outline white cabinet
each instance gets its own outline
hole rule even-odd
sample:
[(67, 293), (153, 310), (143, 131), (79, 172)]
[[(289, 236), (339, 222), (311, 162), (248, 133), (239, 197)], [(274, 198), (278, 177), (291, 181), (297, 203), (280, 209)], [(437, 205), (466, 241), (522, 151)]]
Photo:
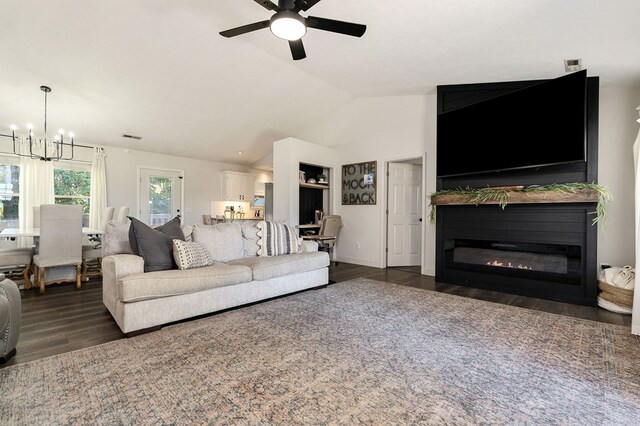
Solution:
[(224, 171), (226, 172), (222, 172), (222, 193), (225, 201), (232, 201), (251, 202), (254, 196), (254, 177), (250, 174), (238, 172)]

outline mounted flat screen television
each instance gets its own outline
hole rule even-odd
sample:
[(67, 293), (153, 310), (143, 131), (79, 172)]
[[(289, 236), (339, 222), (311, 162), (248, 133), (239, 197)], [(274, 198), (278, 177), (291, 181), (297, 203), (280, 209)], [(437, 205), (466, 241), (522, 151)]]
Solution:
[(587, 82), (586, 69), (569, 75), (546, 81), (504, 95), (438, 114), (437, 121), (437, 177), (443, 177), (526, 168), (534, 168), (558, 164), (586, 161), (586, 104)]

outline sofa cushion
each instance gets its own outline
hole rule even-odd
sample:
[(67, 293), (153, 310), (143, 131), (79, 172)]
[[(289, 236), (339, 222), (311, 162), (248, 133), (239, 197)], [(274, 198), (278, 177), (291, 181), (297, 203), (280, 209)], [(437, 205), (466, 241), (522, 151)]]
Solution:
[(184, 241), (185, 238), (180, 226), (180, 218), (176, 217), (170, 221), (160, 226), (153, 228), (133, 217), (128, 217), (131, 221), (129, 232), (129, 241), (134, 254), (141, 256), (145, 260), (144, 272), (149, 272), (173, 269), (177, 268), (173, 255), (173, 239), (178, 239)]
[(207, 249), (199, 243), (182, 241), (174, 238), (173, 243), (173, 253), (174, 259), (179, 269), (183, 270), (208, 266), (213, 264), (213, 261)]
[(250, 268), (242, 265), (215, 264), (207, 267), (184, 270), (169, 270), (135, 274), (126, 276), (118, 281), (117, 288), (118, 300), (125, 302), (132, 302), (197, 292), (213, 288), (252, 281), (252, 272)]
[(197, 224), (193, 226), (193, 241), (203, 245), (209, 252), (214, 261), (228, 262), (227, 261), (244, 257), (243, 240), (240, 223), (222, 223), (214, 225), (201, 225)]
[(291, 274), (311, 271), (329, 266), (329, 256), (327, 252), (320, 251), (305, 253), (298, 253), (287, 255), (264, 257), (248, 257), (231, 261), (228, 265), (242, 265), (250, 267), (253, 272), (253, 280), (262, 281)]
[(259, 240), (257, 241), (260, 248), (258, 251), (258, 256), (276, 256), (300, 252), (300, 244), (299, 239), (294, 229), (290, 225), (274, 222), (264, 221), (257, 224)]

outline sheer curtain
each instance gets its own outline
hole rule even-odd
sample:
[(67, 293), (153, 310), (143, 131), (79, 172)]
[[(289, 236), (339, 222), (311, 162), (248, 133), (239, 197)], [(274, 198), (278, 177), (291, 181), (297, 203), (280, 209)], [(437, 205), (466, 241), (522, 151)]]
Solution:
[[(53, 164), (49, 161), (44, 161), (27, 157), (20, 157), (20, 172), (19, 183), (20, 187), (19, 210), (19, 223), (22, 230), (33, 227), (33, 207), (45, 204), (52, 204), (55, 202), (54, 189), (54, 181)], [(19, 141), (20, 153), (28, 155), (30, 151), (28, 139), (22, 138)], [(18, 245), (22, 247), (30, 247), (33, 243), (31, 238), (22, 238), (18, 241)], [(43, 141), (34, 141), (34, 146), (33, 153), (39, 153), (42, 151)], [(53, 149), (52, 144), (47, 149)]]
[(90, 202), (90, 206), (89, 227), (96, 229), (101, 226), (103, 213), (107, 205), (106, 173), (105, 164), (105, 153), (103, 148), (94, 146), (93, 151), (91, 167)]
[[(637, 284), (640, 279), (640, 274), (636, 273), (640, 266), (640, 168), (640, 129), (633, 147), (635, 178), (635, 257), (636, 279), (632, 315), (632, 333), (640, 336), (640, 285)], [(640, 119), (637, 120), (640, 124)]]

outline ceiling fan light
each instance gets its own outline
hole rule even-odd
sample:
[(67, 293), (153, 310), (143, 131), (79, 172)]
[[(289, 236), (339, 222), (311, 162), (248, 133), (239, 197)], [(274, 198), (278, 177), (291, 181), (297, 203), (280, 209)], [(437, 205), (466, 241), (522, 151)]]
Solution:
[(305, 23), (304, 18), (294, 12), (288, 11), (282, 11), (275, 14), (272, 18), (270, 24), (270, 31), (276, 36), (283, 39), (292, 41), (301, 39), (306, 33), (307, 29)]

